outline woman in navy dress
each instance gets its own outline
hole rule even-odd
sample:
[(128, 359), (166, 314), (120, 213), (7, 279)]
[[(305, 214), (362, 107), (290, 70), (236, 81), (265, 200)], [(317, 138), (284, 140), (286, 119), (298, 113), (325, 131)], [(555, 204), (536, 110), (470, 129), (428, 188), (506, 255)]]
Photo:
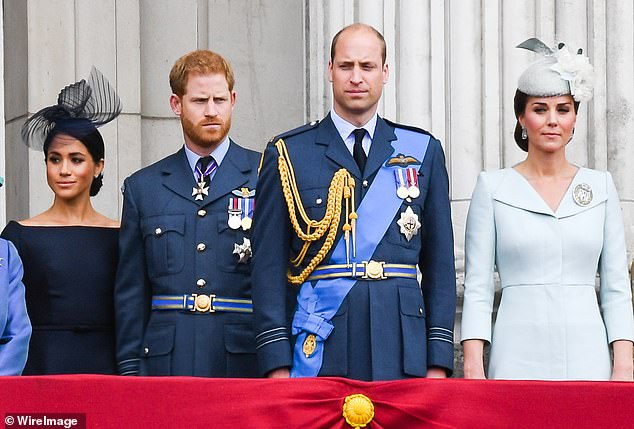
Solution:
[(47, 182), (54, 194), (54, 201), (50, 208), (37, 216), (17, 222), (10, 221), (1, 236), (13, 242), (21, 256), (25, 270), (26, 304), (33, 328), (25, 374), (115, 373), (114, 314), (113, 293), (118, 255), (118, 222), (98, 213), (92, 206), (90, 197), (96, 195), (102, 185), (104, 162), (104, 142), (97, 128), (115, 118), (121, 111), (120, 100), (103, 75), (93, 67), (89, 78), (66, 87), (60, 92), (57, 105), (44, 108), (27, 121), (22, 130), (22, 138), (29, 147), (44, 150)]

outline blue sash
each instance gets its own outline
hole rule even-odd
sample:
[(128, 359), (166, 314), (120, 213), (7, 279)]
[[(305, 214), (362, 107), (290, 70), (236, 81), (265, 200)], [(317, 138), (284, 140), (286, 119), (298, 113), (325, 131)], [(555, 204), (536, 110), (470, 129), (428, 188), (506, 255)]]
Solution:
[[(357, 280), (350, 278), (320, 279), (313, 288), (310, 281), (302, 284), (297, 299), (298, 305), (292, 322), (292, 334), (297, 335), (294, 351), (293, 366), (290, 377), (306, 377), (317, 376), (322, 366), (325, 341), (333, 330), (331, 321), (345, 298)], [(357, 211), (358, 217), (356, 228), (356, 258), (351, 258), (351, 262), (369, 261), (402, 204), (402, 200), (396, 195), (393, 169), (401, 166), (388, 166), (384, 164), (377, 173)], [(400, 153), (413, 156), (422, 163), (429, 143), (429, 135), (398, 128), (394, 130), (398, 140), (391, 142), (394, 149), (392, 156)], [(337, 264), (346, 263), (345, 241), (341, 236), (332, 254), (329, 264)], [(316, 336), (316, 349), (307, 358), (303, 351), (303, 343), (310, 332)]]

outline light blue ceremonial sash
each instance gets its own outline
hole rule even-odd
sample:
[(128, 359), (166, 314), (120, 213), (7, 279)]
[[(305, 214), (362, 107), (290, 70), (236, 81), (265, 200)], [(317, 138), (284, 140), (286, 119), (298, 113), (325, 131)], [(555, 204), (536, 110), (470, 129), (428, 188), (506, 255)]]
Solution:
[[(321, 368), (323, 360), (324, 343), (334, 328), (330, 321), (334, 316), (348, 293), (357, 281), (355, 278), (340, 278), (318, 280), (314, 288), (308, 280), (302, 284), (297, 299), (298, 305), (292, 322), (292, 334), (297, 335), (294, 351), (293, 366), (291, 370), (291, 377), (306, 377), (317, 376)], [(384, 164), (377, 173), (357, 211), (358, 217), (356, 228), (356, 257), (349, 261), (359, 263), (370, 260), (403, 202), (396, 194), (393, 168), (402, 168), (398, 165), (388, 167)], [(414, 157), (422, 163), (429, 143), (429, 135), (398, 128), (394, 130), (398, 140), (391, 142), (395, 150), (392, 155), (403, 154)], [(346, 264), (345, 241), (343, 235), (339, 240), (332, 254), (329, 264)], [(303, 343), (310, 332), (316, 336), (316, 349), (307, 357), (303, 351)]]

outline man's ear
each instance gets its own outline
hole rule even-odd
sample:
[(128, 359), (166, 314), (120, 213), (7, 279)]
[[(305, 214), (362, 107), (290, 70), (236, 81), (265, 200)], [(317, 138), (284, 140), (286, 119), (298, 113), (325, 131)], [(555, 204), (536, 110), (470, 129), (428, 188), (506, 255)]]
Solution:
[(171, 94), (170, 99), (170, 106), (172, 110), (176, 115), (180, 116), (180, 115), (182, 111), (182, 105), (180, 97), (179, 97), (175, 94)]

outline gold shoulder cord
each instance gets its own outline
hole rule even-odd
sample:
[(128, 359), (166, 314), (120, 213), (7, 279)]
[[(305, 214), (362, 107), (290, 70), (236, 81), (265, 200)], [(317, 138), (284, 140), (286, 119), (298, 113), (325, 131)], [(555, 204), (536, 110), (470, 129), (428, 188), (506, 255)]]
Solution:
[[(355, 211), (354, 193), (355, 183), (354, 179), (346, 169), (342, 168), (335, 173), (329, 187), (325, 217), (318, 221), (310, 219), (305, 211), (297, 185), (292, 165), (284, 141), (280, 139), (274, 144), (279, 151), (278, 166), (283, 193), (288, 208), (290, 220), (296, 234), (304, 243), (298, 255), (290, 261), (295, 267), (300, 266), (304, 260), (309, 247), (313, 242), (319, 240), (327, 233), (325, 241), (322, 247), (305, 268), (296, 276), (291, 274), (290, 269), (287, 275), (288, 280), (291, 284), (298, 285), (302, 284), (311, 273), (322, 261), (333, 245), (340, 221), (343, 204), (345, 199), (346, 219), (343, 228), (346, 245), (346, 258), (348, 265), (350, 258), (350, 236), (352, 232), (352, 255), (356, 255), (356, 221), (358, 217)], [(304, 231), (297, 218), (298, 212), (305, 226)]]

